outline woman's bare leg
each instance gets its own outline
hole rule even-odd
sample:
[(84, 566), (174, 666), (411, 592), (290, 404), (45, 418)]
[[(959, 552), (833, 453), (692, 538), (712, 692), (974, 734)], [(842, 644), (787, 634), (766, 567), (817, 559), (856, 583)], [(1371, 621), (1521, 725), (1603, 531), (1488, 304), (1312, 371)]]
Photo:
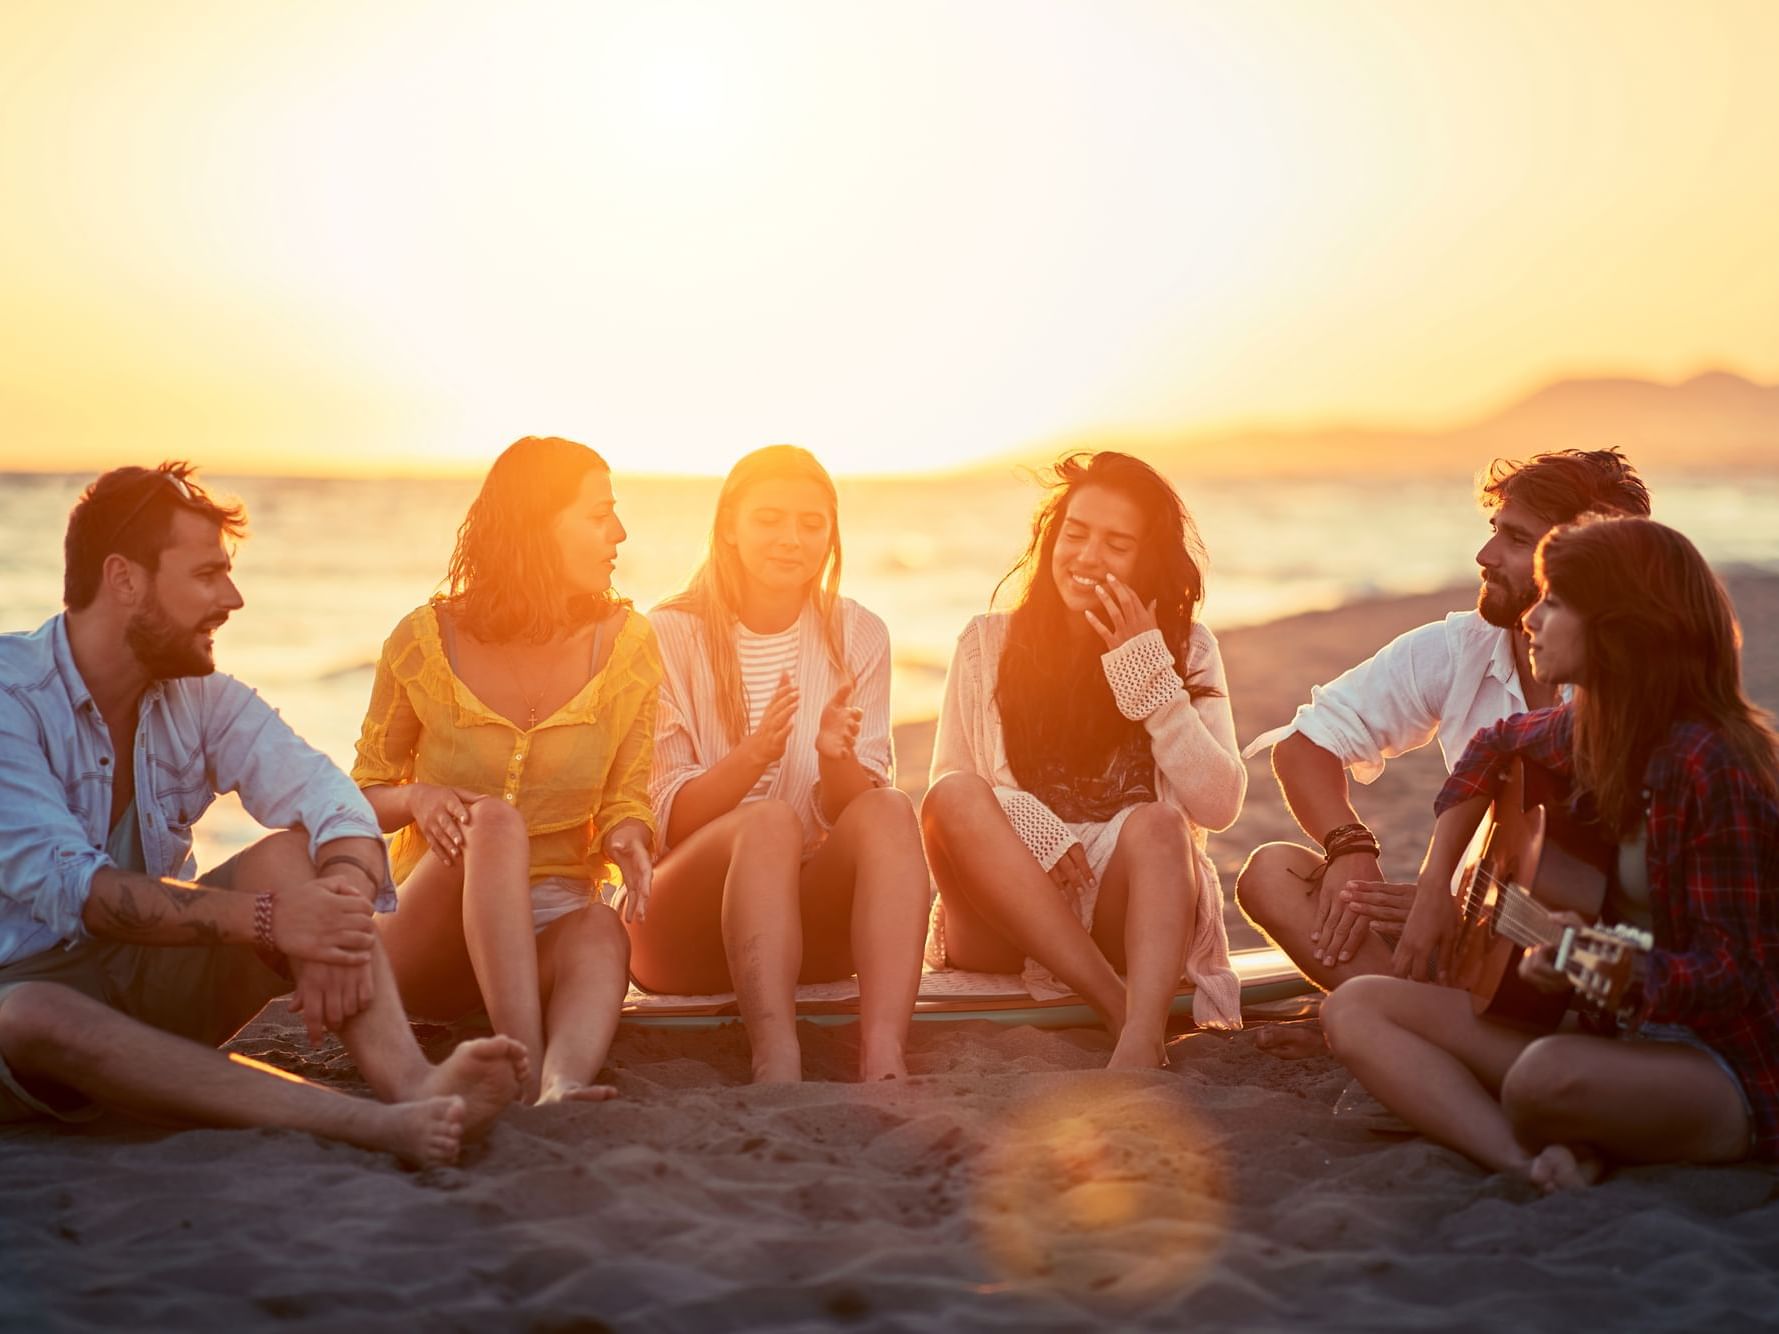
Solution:
[(462, 864), (449, 866), (429, 850), (402, 885), (400, 911), (378, 918), (379, 933), (407, 1010), (424, 1018), (451, 1020), (484, 1007), (496, 1032), (523, 1044), (529, 1055), (529, 1074), (520, 1096), (527, 1102), (537, 1099), (543, 1040), (536, 943), (532, 926), (529, 886), (529, 844), (520, 815), (505, 803), (484, 797), (471, 801)]
[(801, 1059), (795, 1031), (794, 989), (802, 955), (799, 882), (803, 832), (796, 810), (781, 800), (748, 802), (693, 832), (656, 869), (646, 922), (629, 923), (633, 975), (648, 989), (679, 994), (700, 994), (733, 988), (750, 1039), (754, 1080), (761, 1082), (793, 1082), (801, 1078)]
[(801, 896), (804, 954), (800, 975), (806, 981), (829, 980), (858, 972), (860, 992), (860, 1076), (863, 1081), (906, 1077), (905, 1050), (908, 1027), (918, 993), (925, 922), (930, 900), (930, 884), (914, 810), (907, 796), (894, 788), (877, 788), (860, 794), (846, 807), (826, 842), (801, 871)]
[(1531, 1170), (1535, 1183), (1548, 1190), (1588, 1184), (1596, 1173), (1591, 1151), (1634, 1162), (1729, 1162), (1747, 1156), (1751, 1126), (1740, 1091), (1713, 1058), (1683, 1044), (1611, 1039), (1575, 1034), (1557, 1034), (1532, 1042), (1508, 1071), (1502, 1085), (1502, 1108), (1519, 1141), (1536, 1155)]
[(1324, 1002), (1321, 1019), (1329, 1045), (1371, 1094), (1420, 1131), (1491, 1169), (1530, 1180), (1532, 1157), (1518, 1139), (1498, 1096), (1508, 1071), (1533, 1040), (1530, 1035), (1477, 1017), (1468, 991), (1390, 977), (1362, 976), (1341, 984)]
[(940, 777), (924, 798), (920, 815), (928, 853), (943, 898), (948, 955), (958, 968), (1008, 971), (1003, 962), (1012, 957), (1037, 959), (1082, 997), (1101, 1017), (1115, 1037), (1123, 1031), (1126, 1015), (1125, 986), (1054, 884), (1014, 832), (989, 784), (977, 775), (954, 772)]
[(487, 796), (468, 802), (469, 821), (464, 825), (461, 931), (483, 1003), (495, 1032), (523, 1042), (531, 1056), (531, 1075), (522, 1095), (528, 1103), (537, 1099), (544, 1040), (537, 951), (530, 899), (530, 846), (523, 818), (511, 805)]
[(568, 1100), (597, 1101), (615, 1095), (614, 1088), (594, 1082), (615, 1035), (627, 986), (630, 944), (619, 916), (603, 903), (593, 902), (552, 922), (537, 939), (544, 1003), (545, 1045), (541, 1066), (540, 1104)]
[(1165, 803), (1146, 803), (1128, 814), (1101, 884), (1092, 935), (1113, 966), (1124, 965), (1126, 977), (1126, 1021), (1107, 1067), (1113, 1069), (1153, 1069), (1165, 1064), (1166, 1020), (1181, 977), (1186, 950), (1194, 929), (1198, 889), (1196, 860), (1183, 814)]

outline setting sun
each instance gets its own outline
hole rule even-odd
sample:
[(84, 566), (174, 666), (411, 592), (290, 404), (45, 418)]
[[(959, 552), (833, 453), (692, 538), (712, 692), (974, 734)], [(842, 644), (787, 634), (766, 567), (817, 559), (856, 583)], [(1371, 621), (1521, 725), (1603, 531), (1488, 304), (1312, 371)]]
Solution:
[(837, 7), (803, 3), (473, 7), (180, 4), (145, 7), (13, 6), (1, 24), (11, 70), (0, 147), (15, 203), (1, 222), (8, 419), (0, 466), (190, 453), (231, 469), (328, 473), (473, 471), (514, 436), (544, 429), (588, 439), (633, 470), (713, 473), (749, 444), (800, 439), (844, 471), (926, 470), (1101, 431), (1159, 434), (1242, 421), (1450, 425), (1559, 373), (1605, 368), (1671, 379), (1713, 364), (1771, 376), (1779, 277), (1765, 255), (1779, 184), (1770, 166), (1779, 95), (1763, 72), (1779, 35), (1779, 12), (1766, 7), (1193, 5)]

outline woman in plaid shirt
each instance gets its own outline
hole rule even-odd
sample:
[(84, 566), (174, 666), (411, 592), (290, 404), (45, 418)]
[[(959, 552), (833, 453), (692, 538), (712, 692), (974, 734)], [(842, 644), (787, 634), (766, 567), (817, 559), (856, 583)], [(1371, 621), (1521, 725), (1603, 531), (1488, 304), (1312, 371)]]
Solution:
[[(1779, 1158), (1779, 737), (1741, 690), (1738, 627), (1726, 591), (1687, 538), (1645, 518), (1592, 519), (1551, 531), (1538, 552), (1539, 602), (1525, 617), (1537, 679), (1575, 685), (1573, 700), (1556, 708), (1513, 716), (1477, 734), (1436, 801), (1437, 822), (1391, 977), (1360, 977), (1338, 988), (1323, 1011), (1329, 1043), (1374, 1095), (1421, 1130), (1493, 1169), (1518, 1175), (1547, 1191), (1589, 1184), (1606, 1160), (1720, 1162), (1748, 1157)], [(1468, 993), (1413, 979), (1448, 977), (1458, 915), (1448, 887), (1463, 851), (1514, 756), (1567, 780), (1576, 814), (1593, 818), (1620, 849), (1605, 916), (1650, 930), (1655, 941), (1630, 988), (1624, 1018), (1596, 1036), (1570, 1030), (1542, 1038), (1475, 1016)], [(1568, 988), (1545, 949), (1526, 953), (1520, 974), (1548, 991)]]

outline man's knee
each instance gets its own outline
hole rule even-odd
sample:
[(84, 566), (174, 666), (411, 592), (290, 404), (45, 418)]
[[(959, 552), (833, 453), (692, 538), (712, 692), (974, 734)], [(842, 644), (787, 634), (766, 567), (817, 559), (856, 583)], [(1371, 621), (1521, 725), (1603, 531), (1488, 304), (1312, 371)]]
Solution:
[(1249, 917), (1263, 925), (1276, 922), (1293, 907), (1306, 899), (1310, 886), (1303, 877), (1320, 861), (1311, 851), (1293, 844), (1276, 842), (1260, 846), (1252, 853), (1238, 875), (1235, 890), (1238, 904)]
[(82, 1033), (90, 1028), (93, 1007), (104, 1008), (101, 1003), (72, 988), (57, 983), (38, 981), (22, 983), (8, 989), (0, 999), (0, 1050), (12, 1061), (28, 1061), (33, 1054), (46, 1050), (66, 1051), (77, 1046)]

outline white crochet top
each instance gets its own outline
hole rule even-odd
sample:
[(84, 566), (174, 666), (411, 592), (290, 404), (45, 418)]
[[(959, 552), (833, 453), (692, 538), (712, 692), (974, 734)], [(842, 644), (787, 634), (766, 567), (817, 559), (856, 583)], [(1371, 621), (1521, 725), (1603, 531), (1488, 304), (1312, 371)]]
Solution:
[[(1219, 878), (1205, 848), (1206, 830), (1224, 830), (1236, 820), (1244, 800), (1247, 775), (1238, 751), (1223, 665), (1214, 633), (1195, 623), (1189, 641), (1187, 667), (1191, 679), (1220, 693), (1190, 699), (1159, 630), (1146, 632), (1100, 657), (1121, 714), (1146, 725), (1155, 762), (1157, 795), (1187, 816), (1198, 858), (1200, 897), (1186, 971), (1199, 988), (1193, 1011), (1201, 1026), (1236, 1027), (1240, 1022), (1239, 984), (1230, 965)], [(973, 772), (990, 783), (1017, 834), (1047, 871), (1077, 838), (1042, 800), (1019, 788), (1008, 762), (995, 692), (1010, 616), (1004, 611), (975, 616), (960, 635), (948, 674), (929, 781), (953, 771)]]

